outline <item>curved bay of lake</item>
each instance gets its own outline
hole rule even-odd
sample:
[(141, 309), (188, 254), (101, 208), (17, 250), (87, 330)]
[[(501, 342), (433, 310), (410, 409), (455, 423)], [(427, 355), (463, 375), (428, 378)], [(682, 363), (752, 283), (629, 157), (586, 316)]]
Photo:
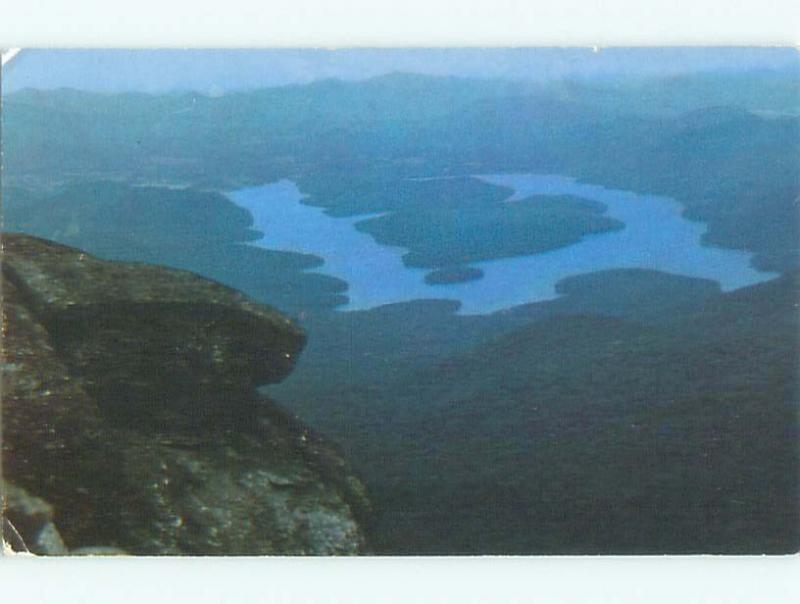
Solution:
[(430, 270), (404, 266), (402, 259), (406, 249), (378, 244), (370, 235), (356, 230), (355, 224), (373, 215), (341, 218), (328, 215), (323, 208), (302, 204), (303, 193), (289, 180), (229, 192), (227, 197), (253, 215), (253, 228), (263, 232), (263, 238), (250, 244), (269, 249), (308, 253), (324, 258), (324, 264), (314, 271), (342, 279), (348, 283), (349, 303), (340, 310), (363, 310), (386, 304), (421, 299), (449, 299), (459, 301), (461, 314), (485, 314), (525, 303), (557, 298), (556, 283), (569, 276), (617, 268), (641, 268), (715, 280), (727, 291), (770, 279), (775, 274), (754, 270), (749, 252), (701, 245), (701, 239), (707, 225), (682, 218), (682, 206), (674, 199), (603, 188), (560, 175), (496, 174), (475, 176), (485, 182), (511, 188), (514, 192), (507, 202), (536, 203), (536, 199), (519, 201), (534, 195), (569, 195), (602, 202), (607, 208), (606, 215), (626, 224), (622, 230), (587, 236), (577, 243), (546, 252), (470, 264), (483, 270), (483, 278), (467, 282), (431, 285), (425, 283), (424, 276)]

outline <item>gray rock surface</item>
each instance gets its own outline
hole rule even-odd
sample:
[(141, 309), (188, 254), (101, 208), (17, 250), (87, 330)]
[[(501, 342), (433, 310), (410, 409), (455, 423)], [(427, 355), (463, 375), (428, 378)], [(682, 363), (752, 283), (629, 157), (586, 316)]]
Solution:
[(41, 499), (31, 495), (23, 489), (3, 481), (0, 485), (0, 498), (4, 515), (3, 522), (3, 540), (11, 545), (13, 550), (38, 554), (61, 555), (69, 553), (53, 521), (53, 509), (51, 505)]
[(356, 554), (365, 547), (359, 521), (369, 508), (363, 487), (337, 452), (276, 403), (257, 394), (256, 386), (285, 378), (305, 343), (305, 335), (287, 317), (226, 287), (187, 272), (146, 265), (102, 261), (73, 248), (23, 235), (4, 234), (3, 280), (4, 312), (3, 403), (3, 472), (7, 480), (51, 505), (53, 524), (70, 550), (119, 550), (139, 554)]

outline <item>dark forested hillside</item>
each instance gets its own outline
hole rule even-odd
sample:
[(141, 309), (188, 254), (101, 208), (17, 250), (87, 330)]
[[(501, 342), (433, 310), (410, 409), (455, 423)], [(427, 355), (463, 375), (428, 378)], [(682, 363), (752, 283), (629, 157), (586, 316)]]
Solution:
[(190, 188), (172, 188), (152, 186), (133, 186), (125, 183), (88, 181), (65, 186), (50, 194), (6, 187), (3, 219), (6, 230), (24, 232), (84, 249), (107, 259), (156, 263), (194, 271), (227, 284), (294, 314), (307, 310), (331, 309), (344, 301), (345, 283), (331, 277), (305, 271), (319, 266), (323, 261), (315, 256), (266, 250), (246, 244), (263, 235), (251, 229), (252, 217), (222, 194)]
[[(360, 379), (358, 369), (334, 389), (324, 377), (326, 406), (308, 403), (323, 393), (323, 386), (300, 376), (277, 389), (306, 417), (342, 443), (363, 474), (382, 511), (374, 531), (386, 552), (451, 553), (724, 553), (789, 552), (798, 550), (798, 359), (797, 275), (724, 295), (696, 292), (694, 302), (645, 319), (630, 306), (619, 316), (571, 313), (552, 315), (472, 345), (469, 352), (442, 354), (423, 369), (407, 360), (406, 371), (385, 382)], [(406, 355), (425, 358), (426, 332), (406, 336)], [(311, 356), (310, 363), (324, 365), (320, 356)], [(353, 354), (351, 365), (362, 364), (362, 358)]]

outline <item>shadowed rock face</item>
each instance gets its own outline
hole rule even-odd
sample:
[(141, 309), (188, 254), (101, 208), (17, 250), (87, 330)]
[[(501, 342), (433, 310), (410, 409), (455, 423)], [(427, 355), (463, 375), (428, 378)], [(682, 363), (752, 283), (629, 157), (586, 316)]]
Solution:
[(153, 266), (102, 261), (75, 249), (24, 235), (3, 234), (4, 341), (3, 378), (3, 472), (6, 479), (52, 506), (54, 522), (68, 548), (112, 547), (143, 554), (335, 554), (360, 552), (363, 538), (356, 516), (367, 509), (363, 488), (339, 455), (277, 404), (256, 394), (255, 386), (280, 380), (290, 372), (306, 338), (289, 319), (233, 290), (190, 273)]

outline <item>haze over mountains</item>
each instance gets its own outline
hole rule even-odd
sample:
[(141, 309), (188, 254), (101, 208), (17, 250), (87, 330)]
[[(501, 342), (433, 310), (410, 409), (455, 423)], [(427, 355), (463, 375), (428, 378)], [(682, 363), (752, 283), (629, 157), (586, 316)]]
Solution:
[[(309, 335), (295, 373), (268, 391), (337, 443), (361, 474), (375, 504), (370, 540), (383, 553), (607, 553), (790, 552), (798, 549), (797, 272), (800, 261), (800, 60), (794, 49), (492, 50), (223, 51), (219, 52), (25, 51), (11, 63), (3, 86), (3, 226), (85, 249), (103, 258), (154, 263), (188, 269), (227, 284), (293, 315)], [(630, 232), (634, 224), (608, 214), (610, 205), (577, 196), (532, 195), (508, 205), (509, 187), (473, 177), (482, 174), (551, 174), (633, 194), (639, 204), (654, 195), (676, 199), (677, 220), (701, 221), (695, 245), (748, 256), (762, 283), (723, 293), (717, 281), (621, 263), (602, 272), (568, 275), (555, 286), (559, 297), (472, 316), (459, 315), (453, 300), (422, 299), (346, 313), (348, 282), (319, 272), (327, 258), (270, 246), (270, 209), (265, 209), (255, 230), (251, 212), (236, 203), (246, 189), (288, 179), (329, 221), (344, 220), (382, 246), (402, 246), (405, 266), (486, 280), (487, 274), (470, 273), (479, 262), (533, 255), (546, 261), (588, 249), (576, 243)], [(649, 253), (677, 258), (685, 248), (661, 246)], [(648, 227), (654, 238), (664, 223), (653, 210)], [(371, 259), (352, 254), (353, 271)]]
[(598, 52), (591, 48), (578, 48), (346, 49), (194, 50), (190, 53), (179, 50), (146, 50), (28, 49), (9, 66), (6, 91), (11, 92), (26, 88), (51, 89), (63, 87), (102, 92), (132, 91), (154, 93), (173, 91), (192, 91), (218, 94), (232, 91), (310, 82), (323, 79), (362, 80), (394, 72), (406, 72), (437, 76), (543, 81), (565, 79), (612, 80), (616, 78), (670, 77), (700, 72), (725, 72), (766, 70), (797, 74), (797, 50), (786, 48), (675, 48), (607, 48)]

